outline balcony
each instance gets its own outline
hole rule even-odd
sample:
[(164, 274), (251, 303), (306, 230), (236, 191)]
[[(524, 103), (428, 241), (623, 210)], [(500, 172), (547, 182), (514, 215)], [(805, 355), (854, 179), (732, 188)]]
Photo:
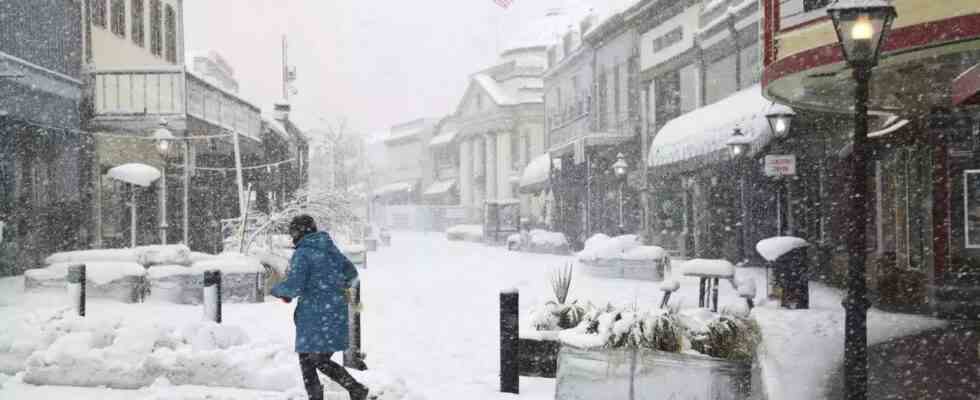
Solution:
[(187, 130), (188, 119), (195, 119), (195, 123), (203, 123), (218, 131), (237, 132), (248, 138), (259, 140), (261, 129), (261, 110), (234, 93), (224, 90), (217, 85), (186, 71), (182, 67), (165, 66), (145, 68), (98, 70), (88, 74), (91, 119), (89, 128), (96, 129), (129, 131), (136, 130), (145, 130), (156, 125), (162, 117), (176, 130)]

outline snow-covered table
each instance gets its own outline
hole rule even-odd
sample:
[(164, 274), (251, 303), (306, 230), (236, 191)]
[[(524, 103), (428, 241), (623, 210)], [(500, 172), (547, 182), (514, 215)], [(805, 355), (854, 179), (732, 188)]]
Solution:
[(734, 279), (734, 265), (730, 262), (726, 260), (714, 259), (692, 259), (683, 264), (683, 276), (699, 277), (699, 307), (708, 307), (715, 311), (718, 309), (718, 287), (719, 283), (722, 278), (729, 280)]

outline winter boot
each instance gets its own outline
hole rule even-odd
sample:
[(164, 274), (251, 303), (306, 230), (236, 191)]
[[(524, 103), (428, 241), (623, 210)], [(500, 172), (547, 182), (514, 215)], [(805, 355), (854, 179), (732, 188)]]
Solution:
[(351, 400), (364, 400), (368, 399), (369, 391), (366, 386), (360, 385), (360, 387), (349, 390), (349, 396)]

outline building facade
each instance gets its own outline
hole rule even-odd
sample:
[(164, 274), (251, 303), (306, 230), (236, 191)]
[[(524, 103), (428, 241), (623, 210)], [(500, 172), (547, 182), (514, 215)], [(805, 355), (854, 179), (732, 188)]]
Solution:
[[(80, 103), (82, 99), (82, 2), (70, 0), (43, 0), (28, 2), (8, 2), (1, 6), (0, 19), (0, 275), (18, 274), (39, 264), (41, 257), (51, 252), (85, 247), (94, 233), (89, 228), (92, 222), (85, 211), (93, 202), (91, 184), (92, 138), (81, 130)], [(45, 24), (37, 24), (38, 20), (51, 21)]]

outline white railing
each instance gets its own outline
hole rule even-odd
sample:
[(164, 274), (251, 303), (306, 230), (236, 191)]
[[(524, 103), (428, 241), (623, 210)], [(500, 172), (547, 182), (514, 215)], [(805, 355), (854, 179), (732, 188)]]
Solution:
[(162, 68), (119, 70), (100, 70), (92, 73), (93, 106), (96, 116), (130, 116), (180, 114), (185, 113), (185, 79), (183, 69), (178, 67), (160, 67)]

